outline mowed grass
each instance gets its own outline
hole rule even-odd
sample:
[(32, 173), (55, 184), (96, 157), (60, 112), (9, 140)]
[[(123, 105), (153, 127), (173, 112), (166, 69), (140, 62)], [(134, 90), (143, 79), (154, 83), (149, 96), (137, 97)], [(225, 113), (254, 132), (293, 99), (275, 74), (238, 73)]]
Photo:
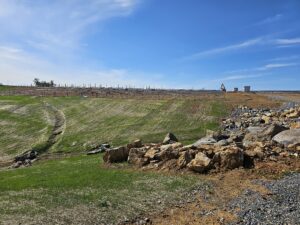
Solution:
[(34, 97), (12, 96), (13, 97), (0, 96), (0, 161), (4, 160), (21, 153), (45, 142), (47, 139), (52, 129), (51, 117), (45, 109), (43, 102), (39, 99)]
[(150, 100), (128, 99), (105, 99), (101, 98), (95, 99), (71, 98), (51, 98), (46, 100), (59, 109), (63, 111), (66, 117), (66, 128), (61, 142), (56, 145), (53, 151), (60, 151), (69, 152), (87, 150), (98, 144), (105, 143), (109, 143), (115, 146), (122, 145), (131, 142), (136, 139), (142, 139), (143, 142), (160, 142), (168, 132), (173, 132), (178, 136), (179, 140), (185, 143), (191, 143), (204, 135), (206, 129), (216, 129), (219, 124), (219, 119), (227, 113), (223, 103), (218, 101), (209, 101), (206, 99), (200, 99), (194, 100), (190, 99), (180, 100), (175, 99), (167, 100)]
[(115, 146), (126, 144), (136, 139), (142, 139), (143, 142), (161, 142), (167, 132), (172, 132), (185, 144), (191, 143), (205, 134), (206, 129), (217, 129), (220, 117), (224, 116), (227, 111), (222, 101), (215, 99), (200, 98), (198, 99), (176, 99), (160, 100), (101, 98), (59, 97), (47, 98), (23, 96), (0, 96), (0, 161), (7, 158), (39, 146), (43, 146), (50, 134), (54, 124), (54, 119), (52, 113), (45, 107), (45, 103), (49, 103), (65, 114), (66, 124), (64, 132), (58, 143), (57, 143), (48, 151), (53, 152), (79, 152), (89, 150), (102, 143), (109, 143)]
[(156, 212), (182, 199), (185, 193), (190, 190), (199, 185), (205, 186), (209, 184), (200, 180), (199, 177), (190, 175), (172, 175), (147, 172), (135, 172), (129, 169), (103, 169), (101, 155), (97, 156), (80, 156), (57, 160), (52, 160), (36, 163), (33, 167), (7, 171), (0, 171), (0, 224), (113, 224), (119, 221), (132, 218), (145, 213)]

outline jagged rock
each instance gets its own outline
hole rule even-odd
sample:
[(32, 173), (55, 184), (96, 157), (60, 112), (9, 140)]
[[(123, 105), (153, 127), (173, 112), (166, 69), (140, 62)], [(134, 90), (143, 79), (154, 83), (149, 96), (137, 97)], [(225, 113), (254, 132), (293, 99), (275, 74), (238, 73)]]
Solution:
[(98, 149), (90, 150), (92, 151), (87, 152), (87, 155), (92, 155), (102, 153), (106, 151), (110, 148), (110, 145), (108, 144), (101, 144)]
[(176, 142), (176, 143), (164, 145), (161, 146), (160, 149), (162, 151), (169, 149), (177, 149), (183, 147), (183, 146), (180, 142)]
[(139, 140), (135, 140), (133, 143), (127, 144), (127, 148), (130, 150), (132, 148), (141, 148), (143, 146), (142, 141), (138, 139)]
[(263, 115), (261, 119), (263, 120), (265, 124), (269, 124), (271, 121), (271, 117), (269, 116)]
[(260, 135), (265, 140), (270, 140), (276, 135), (281, 132), (285, 130), (287, 130), (287, 128), (281, 125), (277, 124), (272, 124), (272, 125), (263, 130)]
[(200, 152), (197, 155), (196, 153), (195, 159), (191, 160), (191, 162), (187, 164), (187, 167), (191, 170), (195, 171), (196, 172), (202, 173), (208, 171), (211, 167), (211, 159), (207, 157), (204, 153)]
[(222, 139), (224, 140), (221, 140), (214, 144), (214, 145), (218, 147), (225, 146), (229, 145), (229, 143), (226, 139)]
[(35, 159), (38, 155), (38, 152), (33, 150), (29, 150), (31, 151), (28, 151), (20, 155), (15, 157), (15, 162), (21, 161), (23, 162), (28, 159), (31, 160)]
[(161, 151), (157, 153), (155, 158), (156, 158), (161, 161), (164, 161), (172, 159), (177, 159), (179, 156), (179, 151), (178, 149), (174, 149), (170, 146), (169, 148), (162, 150)]
[(150, 149), (145, 153), (144, 157), (149, 158), (151, 160), (155, 159), (156, 156), (159, 151), (158, 149), (152, 148)]
[(177, 142), (178, 142), (178, 140), (176, 136), (172, 133), (168, 133), (163, 141), (164, 146), (165, 145), (170, 144)]
[(165, 137), (162, 144), (164, 145), (168, 144), (172, 144), (178, 142), (178, 140), (176, 136), (174, 136), (176, 135), (172, 133), (168, 133)]
[(200, 139), (196, 142), (193, 144), (193, 146), (198, 147), (200, 147), (202, 145), (212, 145), (218, 142), (212, 137), (208, 136), (206, 137), (204, 137)]
[(105, 151), (106, 150), (101, 149), (97, 149), (95, 150), (94, 150), (87, 152), (87, 155), (92, 155), (101, 153)]
[(23, 163), (22, 161), (19, 161), (15, 162), (12, 166), (11, 164), (10, 168), (15, 168), (15, 169), (20, 167), (24, 164)]
[(108, 163), (112, 163), (121, 162), (127, 161), (129, 153), (128, 148), (123, 146), (122, 147), (114, 148), (115, 149), (110, 149), (106, 151), (103, 157), (104, 162)]
[(253, 134), (261, 133), (264, 129), (263, 127), (248, 127), (247, 129), (248, 133)]
[(295, 145), (293, 146), (300, 145), (300, 129), (294, 129), (292, 130), (288, 130), (281, 132), (273, 137), (273, 141), (275, 141), (277, 143), (284, 145), (286, 147), (288, 147), (290, 145)]
[(195, 152), (192, 150), (189, 150), (182, 152), (179, 157), (177, 161), (177, 166), (181, 169), (187, 166), (187, 164), (191, 162), (195, 156)]
[(299, 111), (294, 111), (296, 112), (292, 112), (286, 115), (287, 118), (298, 118), (300, 116), (299, 112), (300, 113)]
[(129, 163), (140, 167), (146, 165), (150, 162), (150, 159), (146, 157), (144, 157), (147, 151), (147, 149), (145, 148), (131, 148), (129, 152), (128, 161)]
[(213, 162), (214, 164), (217, 168), (226, 169), (234, 169), (243, 166), (244, 160), (244, 155), (243, 151), (239, 148), (234, 146), (230, 146), (227, 148), (223, 150), (225, 151), (220, 151), (215, 154), (213, 158)]

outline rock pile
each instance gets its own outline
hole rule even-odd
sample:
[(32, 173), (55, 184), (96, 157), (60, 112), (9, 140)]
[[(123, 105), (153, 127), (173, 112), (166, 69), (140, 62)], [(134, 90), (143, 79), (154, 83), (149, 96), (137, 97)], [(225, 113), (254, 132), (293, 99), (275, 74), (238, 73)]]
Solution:
[(254, 166), (256, 160), (270, 160), (275, 161), (281, 157), (298, 157), (300, 150), (300, 109), (297, 105), (292, 108), (287, 108), (275, 110), (269, 109), (254, 109), (243, 106), (236, 109), (229, 118), (222, 121), (221, 129), (218, 132), (208, 131), (206, 136), (191, 145), (183, 146), (173, 134), (169, 133), (161, 144), (147, 144), (143, 145), (140, 140), (126, 146), (108, 150), (105, 154), (103, 158), (105, 162), (110, 163), (126, 161), (133, 165), (147, 169), (152, 169), (181, 170), (186, 169), (201, 173), (212, 171), (229, 170), (241, 167), (249, 168)]
[[(226, 170), (241, 167), (253, 167), (255, 162), (259, 160), (270, 160), (275, 161), (281, 157), (299, 157), (300, 149), (300, 106), (293, 104), (286, 104), (286, 106), (277, 110), (252, 108), (241, 106), (236, 109), (229, 118), (223, 120), (219, 131), (215, 132), (211, 131), (207, 131), (207, 135), (197, 141), (193, 145), (184, 146), (180, 143), (174, 134), (168, 133), (161, 144), (144, 144), (139, 140), (125, 146), (111, 149), (109, 144), (103, 144), (86, 153), (89, 155), (105, 152), (103, 159), (107, 163), (114, 163), (127, 161), (135, 166), (152, 169), (173, 169), (177, 170), (188, 169), (196, 172), (203, 173), (212, 170)], [(37, 158), (38, 152), (31, 150), (16, 157), (11, 168), (16, 168), (25, 166), (30, 166)]]
[(30, 151), (26, 151), (26, 152), (21, 154), (21, 155), (15, 157), (14, 162), (10, 167), (11, 168), (27, 167), (32, 165), (32, 163), (36, 160), (38, 155), (37, 151), (31, 150)]

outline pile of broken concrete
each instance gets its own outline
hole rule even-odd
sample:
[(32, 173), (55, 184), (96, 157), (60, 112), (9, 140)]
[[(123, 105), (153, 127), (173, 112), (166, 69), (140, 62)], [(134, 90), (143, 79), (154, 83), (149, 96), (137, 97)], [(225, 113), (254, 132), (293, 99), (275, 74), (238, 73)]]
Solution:
[(131, 164), (144, 169), (181, 170), (190, 170), (201, 173), (212, 171), (229, 170), (241, 167), (249, 168), (254, 167), (256, 161), (276, 161), (281, 158), (298, 158), (300, 151), (300, 109), (296, 104), (293, 107), (274, 110), (270, 109), (254, 109), (243, 106), (237, 108), (228, 119), (222, 121), (221, 129), (217, 132), (207, 131), (207, 135), (191, 145), (183, 146), (173, 134), (169, 132), (162, 143), (158, 144), (144, 144), (139, 140), (125, 146), (107, 150), (104, 155), (103, 158), (106, 163), (111, 163), (127, 161)]

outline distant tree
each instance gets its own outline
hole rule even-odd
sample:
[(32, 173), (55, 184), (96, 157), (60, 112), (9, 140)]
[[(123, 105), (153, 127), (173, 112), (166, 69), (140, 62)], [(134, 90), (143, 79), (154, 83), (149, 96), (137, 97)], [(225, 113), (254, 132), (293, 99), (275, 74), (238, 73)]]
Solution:
[(36, 87), (55, 87), (55, 84), (53, 80), (49, 81), (51, 82), (41, 81), (37, 78), (35, 78), (34, 81), (33, 81)]
[(40, 84), (39, 79), (37, 78), (35, 78), (33, 82), (34, 82), (35, 86), (39, 86)]

